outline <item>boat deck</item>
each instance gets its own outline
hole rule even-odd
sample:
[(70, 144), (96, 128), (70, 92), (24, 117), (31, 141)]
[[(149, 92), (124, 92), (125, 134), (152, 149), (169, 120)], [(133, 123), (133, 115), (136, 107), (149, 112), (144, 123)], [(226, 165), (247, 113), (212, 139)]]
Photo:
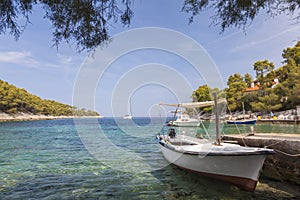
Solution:
[(210, 141), (206, 139), (201, 139), (188, 136), (184, 135), (179, 135), (174, 138), (169, 137), (165, 140), (168, 141), (171, 146), (167, 145), (168, 146), (174, 150), (180, 152), (185, 153), (192, 154), (219, 155), (238, 156), (247, 155), (270, 154), (274, 153), (272, 150), (261, 148), (243, 147), (237, 144), (221, 143), (221, 145), (215, 145), (213, 141)]

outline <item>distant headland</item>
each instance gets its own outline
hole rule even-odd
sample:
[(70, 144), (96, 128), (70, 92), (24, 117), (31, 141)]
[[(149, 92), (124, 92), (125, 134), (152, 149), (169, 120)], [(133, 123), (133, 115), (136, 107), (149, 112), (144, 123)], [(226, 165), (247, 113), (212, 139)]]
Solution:
[(47, 120), (61, 118), (75, 118), (87, 116), (92, 117), (101, 117), (97, 112), (89, 110), (82, 108), (81, 109), (65, 104), (50, 100), (43, 99), (39, 97), (28, 92), (24, 89), (19, 88), (7, 82), (0, 80), (0, 121), (14, 121), (37, 120)]

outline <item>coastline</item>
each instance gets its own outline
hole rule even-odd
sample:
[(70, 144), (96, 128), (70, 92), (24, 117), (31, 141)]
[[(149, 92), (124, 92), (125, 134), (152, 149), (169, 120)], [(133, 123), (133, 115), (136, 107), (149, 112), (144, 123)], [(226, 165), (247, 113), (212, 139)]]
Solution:
[(100, 116), (73, 116), (75, 115), (67, 116), (56, 116), (40, 115), (36, 115), (29, 113), (19, 113), (21, 112), (14, 114), (9, 114), (2, 112), (0, 112), (0, 122), (20, 121), (27, 121), (44, 120), (49, 120), (60, 119), (77, 118), (85, 118), (89, 117), (100, 118)]

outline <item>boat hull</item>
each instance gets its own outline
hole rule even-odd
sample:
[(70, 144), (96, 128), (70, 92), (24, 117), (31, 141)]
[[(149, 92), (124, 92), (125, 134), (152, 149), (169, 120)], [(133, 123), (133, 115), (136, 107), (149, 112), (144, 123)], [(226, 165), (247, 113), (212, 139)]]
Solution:
[(178, 152), (168, 148), (167, 146), (162, 146), (162, 152), (166, 160), (180, 168), (201, 174), (210, 177), (229, 182), (247, 191), (254, 191), (260, 174), (260, 171), (263, 165), (266, 155), (252, 155), (242, 156), (234, 155), (230, 156), (218, 155), (203, 155), (189, 154)]
[(256, 119), (252, 120), (233, 120), (235, 121), (229, 120), (227, 122), (227, 124), (256, 124)]
[(186, 127), (198, 127), (200, 126), (200, 122), (198, 121), (181, 121), (183, 122), (179, 121), (171, 121), (167, 124), (170, 126)]
[(132, 119), (132, 116), (124, 116), (123, 119)]

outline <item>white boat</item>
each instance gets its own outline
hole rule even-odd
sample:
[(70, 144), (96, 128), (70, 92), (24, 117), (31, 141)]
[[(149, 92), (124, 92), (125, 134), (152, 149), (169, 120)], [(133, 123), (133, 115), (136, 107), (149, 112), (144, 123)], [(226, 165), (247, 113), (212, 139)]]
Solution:
[(132, 119), (132, 116), (128, 114), (123, 117), (125, 119)]
[(193, 118), (192, 118), (187, 114), (183, 112), (179, 112), (178, 116), (176, 120), (172, 120), (168, 122), (168, 125), (172, 126), (189, 127), (199, 127), (201, 122), (200, 121), (200, 120)]
[[(173, 133), (169, 135), (158, 135), (157, 138), (161, 147), (162, 152), (166, 160), (180, 168), (201, 174), (210, 177), (229, 182), (237, 186), (242, 189), (249, 191), (254, 191), (265, 159), (266, 155), (275, 153), (272, 149), (261, 148), (245, 147), (235, 144), (224, 143), (220, 141), (219, 129), (219, 117), (217, 112), (216, 115), (216, 141), (212, 141), (204, 139), (200, 139), (184, 135), (177, 135)], [(201, 104), (198, 103), (194, 105), (196, 107), (209, 105), (215, 105), (215, 110), (217, 110), (217, 105), (216, 100), (209, 103)], [(181, 107), (189, 106), (187, 104), (180, 104)]]

